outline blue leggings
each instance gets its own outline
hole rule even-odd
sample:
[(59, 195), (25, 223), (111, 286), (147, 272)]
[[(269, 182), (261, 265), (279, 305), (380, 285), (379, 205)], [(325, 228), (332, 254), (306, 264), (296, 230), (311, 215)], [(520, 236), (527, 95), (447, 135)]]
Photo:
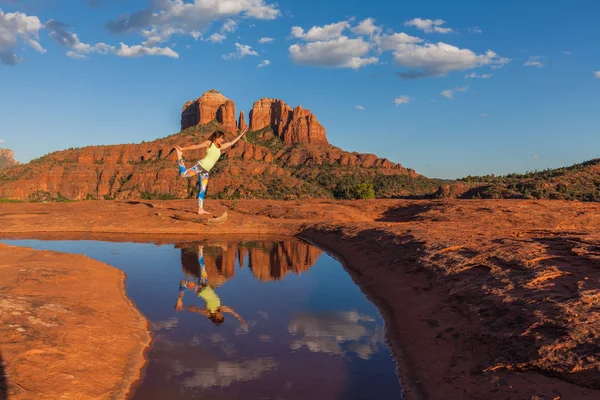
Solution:
[(180, 158), (178, 161), (179, 172), (182, 177), (192, 177), (196, 175), (198, 176), (198, 183), (199, 187), (198, 198), (198, 205), (199, 209), (203, 209), (203, 204), (207, 188), (209, 177), (209, 173), (201, 166), (197, 163), (192, 168), (186, 169), (183, 158)]

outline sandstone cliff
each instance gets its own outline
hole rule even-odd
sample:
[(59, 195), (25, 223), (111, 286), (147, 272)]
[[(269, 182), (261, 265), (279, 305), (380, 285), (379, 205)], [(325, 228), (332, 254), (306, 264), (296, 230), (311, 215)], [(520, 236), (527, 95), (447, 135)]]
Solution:
[(192, 126), (206, 124), (216, 119), (220, 123), (221, 123), (224, 129), (232, 133), (236, 132), (235, 106), (234, 102), (230, 100), (216, 90), (209, 90), (196, 100), (186, 102), (182, 108), (181, 125), (181, 129), (183, 130)]
[(14, 153), (12, 150), (0, 148), (0, 169), (2, 168), (6, 168), (20, 164), (14, 158)]
[(293, 109), (283, 101), (278, 99), (263, 98), (255, 102), (250, 113), (250, 129), (254, 131), (262, 129), (266, 127), (271, 127), (272, 131), (286, 144), (306, 143), (307, 144), (328, 144), (324, 127), (318, 121), (314, 115), (308, 109), (304, 110), (300, 105)]

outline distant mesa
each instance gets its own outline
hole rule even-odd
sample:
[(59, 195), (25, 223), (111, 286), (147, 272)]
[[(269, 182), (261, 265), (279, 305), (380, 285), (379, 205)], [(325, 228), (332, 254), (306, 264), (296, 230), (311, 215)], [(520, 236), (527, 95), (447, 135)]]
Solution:
[[(375, 155), (345, 151), (328, 143), (325, 129), (310, 110), (297, 106), (293, 108), (280, 99), (263, 98), (254, 102), (248, 114), (241, 111), (237, 120), (234, 102), (215, 90), (209, 90), (196, 99), (188, 101), (183, 105), (181, 113), (181, 132), (144, 143), (95, 146), (57, 151), (38, 158), (25, 165), (17, 165), (0, 171), (0, 198), (37, 201), (64, 199), (74, 200), (97, 199), (178, 199), (195, 197), (197, 181), (181, 179), (177, 171), (174, 144), (186, 146), (204, 141), (216, 130), (225, 130), (227, 140), (231, 140), (243, 127), (250, 127), (247, 136), (224, 154), (211, 175), (208, 196), (225, 199), (240, 198), (294, 199), (311, 198), (354, 198), (359, 195), (359, 184), (378, 181), (374, 187), (377, 196), (384, 197), (433, 194), (439, 186), (412, 170)], [(204, 156), (204, 149), (185, 152), (185, 162), (192, 163)], [(14, 160), (8, 150), (4, 154), (5, 159)]]
[(19, 165), (19, 162), (14, 159), (14, 153), (12, 150), (0, 148), (0, 169), (14, 166)]

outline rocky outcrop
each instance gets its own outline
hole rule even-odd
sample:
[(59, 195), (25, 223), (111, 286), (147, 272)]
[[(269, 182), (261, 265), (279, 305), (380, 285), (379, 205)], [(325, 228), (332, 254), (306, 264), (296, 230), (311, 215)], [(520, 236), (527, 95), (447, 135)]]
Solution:
[[(178, 173), (173, 145), (187, 146), (205, 141), (215, 130), (227, 131), (225, 140), (232, 140), (237, 133), (233, 102), (216, 91), (208, 91), (199, 98), (184, 105), (182, 116), (182, 127), (189, 128), (184, 132), (146, 143), (105, 146), (93, 146), (56, 152), (39, 158), (28, 164), (3, 170), (0, 174), (0, 198), (32, 200), (69, 199), (75, 200), (96, 199), (169, 199), (194, 197), (197, 189), (195, 179), (182, 179)], [(357, 175), (374, 177), (378, 175), (400, 175), (427, 180), (411, 170), (371, 154), (349, 153), (328, 144), (324, 129), (311, 112), (299, 106), (293, 110), (281, 100), (262, 99), (254, 104), (250, 120), (251, 135), (226, 151), (211, 174), (208, 195), (220, 198), (250, 198), (295, 199), (332, 196), (336, 178), (343, 175)], [(189, 166), (204, 156), (204, 149), (184, 152), (185, 164)], [(386, 196), (405, 195), (407, 184), (401, 183), (384, 192)], [(240, 113), (239, 125), (242, 129), (246, 123), (244, 114)], [(407, 182), (403, 176), (398, 182)]]
[(209, 90), (196, 100), (186, 102), (182, 108), (181, 125), (182, 130), (193, 126), (206, 124), (216, 119), (220, 123), (221, 123), (224, 129), (232, 133), (236, 133), (235, 103), (230, 100), (216, 90)]
[(244, 113), (245, 112), (241, 111), (240, 112), (238, 123), (238, 129), (241, 131), (245, 129), (249, 128), (245, 120)]
[(277, 99), (264, 98), (255, 102), (250, 113), (250, 130), (254, 131), (262, 129), (270, 126), (274, 132), (284, 143), (289, 144), (305, 143), (306, 144), (328, 144), (324, 127), (318, 121), (314, 115), (307, 109), (303, 109), (300, 105), (293, 109), (281, 100)]
[(6, 168), (20, 164), (14, 158), (14, 153), (12, 150), (6, 149), (0, 149), (0, 169), (2, 168)]

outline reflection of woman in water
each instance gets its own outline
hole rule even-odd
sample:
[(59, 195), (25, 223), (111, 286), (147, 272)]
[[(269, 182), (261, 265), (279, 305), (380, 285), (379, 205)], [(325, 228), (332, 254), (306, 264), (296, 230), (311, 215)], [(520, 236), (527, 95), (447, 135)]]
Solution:
[(205, 310), (195, 306), (191, 306), (185, 307), (190, 311), (198, 313), (207, 317), (217, 326), (224, 322), (224, 317), (223, 313), (230, 313), (235, 317), (245, 326), (246, 324), (242, 317), (237, 314), (233, 309), (227, 306), (221, 305), (221, 301), (219, 297), (209, 284), (204, 262), (203, 251), (203, 246), (198, 246), (198, 259), (201, 269), (197, 283), (191, 280), (182, 280), (180, 283), (180, 289), (178, 298), (176, 303), (175, 310), (178, 311), (183, 310), (184, 306), (183, 302), (184, 288), (191, 290), (199, 297), (205, 301), (206, 305)]

